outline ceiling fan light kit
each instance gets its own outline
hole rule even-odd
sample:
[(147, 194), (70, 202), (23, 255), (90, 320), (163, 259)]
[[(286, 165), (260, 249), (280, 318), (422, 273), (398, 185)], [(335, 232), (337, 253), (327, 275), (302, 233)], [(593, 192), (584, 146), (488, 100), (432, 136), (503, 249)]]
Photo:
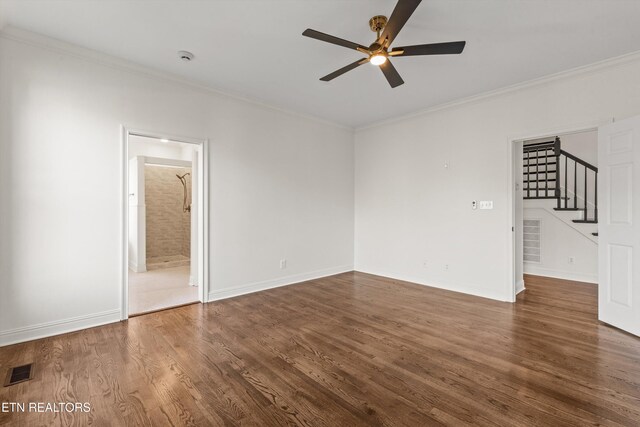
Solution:
[(383, 54), (379, 53), (381, 54), (376, 54), (371, 56), (369, 59), (370, 63), (377, 66), (382, 65), (387, 60), (387, 56)]
[(369, 21), (370, 29), (377, 34), (376, 40), (368, 47), (314, 30), (308, 29), (303, 32), (303, 36), (334, 44), (361, 52), (368, 57), (359, 60), (321, 78), (321, 81), (329, 81), (367, 62), (379, 66), (392, 89), (405, 83), (389, 59), (391, 57), (454, 54), (460, 54), (464, 49), (466, 42), (462, 41), (417, 45), (393, 48), (389, 50), (391, 44), (422, 0), (399, 0), (390, 17), (379, 15), (372, 17)]

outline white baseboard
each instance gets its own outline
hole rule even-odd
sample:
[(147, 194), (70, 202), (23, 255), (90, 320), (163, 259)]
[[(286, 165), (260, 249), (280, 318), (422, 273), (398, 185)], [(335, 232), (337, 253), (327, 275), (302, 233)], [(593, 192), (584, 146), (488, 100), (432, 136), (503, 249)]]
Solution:
[(525, 290), (525, 283), (523, 279), (520, 279), (516, 284), (516, 295)]
[(347, 272), (353, 271), (353, 265), (336, 267), (283, 277), (275, 279), (234, 287), (230, 287), (219, 289), (215, 289), (208, 294), (208, 302), (220, 300), (265, 290), (294, 284), (306, 281), (334, 275)]
[(146, 267), (146, 263), (139, 265), (131, 261), (129, 261), (129, 269), (137, 273), (143, 273), (147, 271)]
[(447, 284), (427, 282), (420, 278), (412, 277), (401, 274), (378, 271), (374, 269), (362, 268), (355, 267), (355, 271), (361, 272), (403, 281), (425, 286), (452, 291), (471, 295), (496, 300), (501, 301), (512, 302), (512, 289), (508, 289), (509, 296), (504, 292), (499, 292), (491, 290), (482, 289), (470, 284)]
[(583, 282), (597, 284), (599, 279), (595, 276), (577, 273), (551, 269), (543, 268), (525, 263), (524, 268), (524, 274), (528, 274), (540, 276), (549, 277), (567, 280)]
[(62, 334), (120, 321), (121, 309), (116, 309), (98, 313), (81, 316), (19, 328), (4, 331), (0, 331), (0, 347), (41, 338)]
[[(116, 309), (103, 312), (34, 325), (4, 331), (0, 331), (0, 347), (71, 332), (121, 321), (121, 309)], [(347, 272), (353, 271), (353, 266), (342, 266), (300, 274), (288, 276), (272, 280), (260, 282), (238, 287), (221, 289), (210, 292), (208, 301), (214, 301), (259, 291), (293, 284), (305, 281)]]

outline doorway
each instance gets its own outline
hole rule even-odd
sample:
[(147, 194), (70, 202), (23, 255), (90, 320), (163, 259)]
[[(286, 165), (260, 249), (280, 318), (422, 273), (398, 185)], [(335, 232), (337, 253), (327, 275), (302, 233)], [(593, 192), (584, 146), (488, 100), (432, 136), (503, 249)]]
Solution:
[(597, 127), (579, 129), (534, 135), (510, 140), (511, 164), (511, 183), (510, 194), (512, 210), (512, 266), (509, 284), (512, 295), (512, 301), (516, 302), (516, 296), (525, 289), (525, 277), (538, 276), (598, 285), (598, 199), (597, 186), (598, 138)]
[[(640, 186), (640, 115), (617, 121), (613, 120), (576, 130), (542, 133), (542, 137), (509, 138), (509, 203), (511, 207), (512, 232), (508, 244), (511, 254), (511, 263), (508, 269), (508, 286), (512, 293), (512, 302), (516, 301), (519, 281), (523, 279), (524, 235), (524, 213), (519, 207), (525, 188), (532, 190), (528, 185), (524, 187), (525, 170), (518, 165), (528, 164), (527, 157), (534, 157), (534, 163), (547, 154), (538, 152), (533, 155), (524, 153), (525, 141), (540, 138), (532, 143), (538, 144), (551, 137), (556, 142), (571, 135), (591, 133), (596, 139), (597, 152), (590, 163), (583, 158), (564, 150), (553, 149), (556, 166), (555, 174), (559, 183), (553, 197), (556, 201), (556, 210), (575, 213), (578, 217), (570, 220), (575, 223), (597, 228), (588, 234), (597, 240), (596, 262), (597, 270), (595, 283), (598, 299), (597, 316), (600, 321), (640, 337), (640, 281), (634, 280), (640, 267), (640, 251), (638, 247), (640, 216), (637, 190)], [(544, 231), (543, 224), (527, 224), (535, 226)], [(538, 146), (543, 151), (547, 146)], [(534, 175), (540, 174), (537, 168)], [(570, 159), (577, 164), (571, 165)]]
[(207, 238), (207, 206), (206, 177), (207, 173), (206, 150), (206, 141), (127, 129), (123, 129), (123, 178), (124, 183), (123, 248), (123, 267), (121, 317), (125, 319), (129, 317), (205, 301), (208, 294), (208, 270), (206, 262)]

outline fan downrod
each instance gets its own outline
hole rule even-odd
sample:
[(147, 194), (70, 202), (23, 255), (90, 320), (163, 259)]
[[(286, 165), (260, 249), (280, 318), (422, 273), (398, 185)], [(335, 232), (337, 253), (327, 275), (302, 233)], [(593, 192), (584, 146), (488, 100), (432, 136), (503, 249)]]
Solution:
[(369, 24), (370, 28), (372, 31), (377, 33), (377, 36), (379, 39), (381, 31), (383, 30), (386, 25), (388, 20), (386, 16), (380, 15), (376, 15), (369, 20)]

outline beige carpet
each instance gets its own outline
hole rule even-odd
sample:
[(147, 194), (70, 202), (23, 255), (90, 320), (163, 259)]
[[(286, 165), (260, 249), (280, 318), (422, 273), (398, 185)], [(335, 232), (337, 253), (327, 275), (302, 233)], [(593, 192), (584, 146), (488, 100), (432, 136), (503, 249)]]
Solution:
[(143, 273), (136, 273), (130, 270), (129, 273), (129, 314), (132, 315), (198, 301), (198, 287), (194, 286), (188, 286), (190, 266), (181, 266), (150, 271)]

